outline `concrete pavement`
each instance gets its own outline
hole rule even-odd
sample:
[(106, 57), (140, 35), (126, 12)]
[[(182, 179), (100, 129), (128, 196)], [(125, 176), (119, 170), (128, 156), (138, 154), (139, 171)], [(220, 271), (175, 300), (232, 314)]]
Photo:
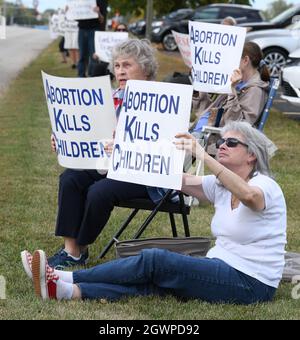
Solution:
[(279, 88), (277, 92), (276, 96), (273, 103), (273, 107), (279, 111), (281, 111), (283, 115), (289, 118), (296, 120), (300, 120), (300, 107), (296, 106), (281, 98), (282, 93), (283, 93), (281, 88)]
[(37, 57), (44, 48), (46, 48), (51, 41), (49, 31), (46, 31), (34, 29), (15, 26), (7, 26), (6, 40), (0, 40), (0, 96), (9, 85), (9, 84), (18, 74), (24, 68), (33, 60)]

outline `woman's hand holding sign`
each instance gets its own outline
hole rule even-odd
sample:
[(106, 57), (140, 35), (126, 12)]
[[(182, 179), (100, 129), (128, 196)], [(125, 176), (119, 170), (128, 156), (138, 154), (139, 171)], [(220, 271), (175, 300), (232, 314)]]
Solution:
[(97, 6), (98, 7), (94, 7), (93, 10), (93, 11), (97, 13), (99, 17), (99, 22), (102, 23), (104, 22), (104, 17), (101, 12), (100, 8)]
[(104, 144), (104, 149), (107, 154), (110, 155), (112, 154), (113, 150), (114, 143), (114, 139), (111, 140), (106, 142), (105, 146)]
[(242, 79), (242, 73), (240, 69), (235, 69), (232, 74), (230, 80), (231, 80), (231, 84), (232, 88), (236, 88), (235, 87)]
[(56, 152), (56, 146), (55, 137), (53, 133), (51, 135), (51, 150), (54, 152)]
[(188, 133), (178, 133), (175, 137), (177, 140), (174, 141), (174, 145), (175, 144), (177, 149), (180, 150), (184, 150), (192, 154), (192, 156), (198, 159), (203, 158), (205, 152), (201, 145), (198, 143), (196, 138), (192, 135)]

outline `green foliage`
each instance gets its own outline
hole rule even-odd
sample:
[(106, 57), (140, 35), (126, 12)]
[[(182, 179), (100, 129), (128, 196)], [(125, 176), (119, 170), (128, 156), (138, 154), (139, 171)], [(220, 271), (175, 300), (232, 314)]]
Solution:
[(6, 3), (6, 14), (7, 22), (8, 24), (29, 25), (29, 26), (36, 25), (43, 25), (48, 23), (48, 18), (46, 15), (41, 21), (37, 20), (37, 14), (36, 10), (32, 8), (28, 8), (22, 5), (15, 3), (8, 2), (10, 3)]
[(267, 9), (268, 10), (264, 11), (265, 18), (270, 20), (271, 19), (278, 15), (287, 9), (293, 6), (292, 4), (288, 4), (286, 0), (276, 0), (269, 4)]
[[(221, 0), (178, 0), (168, 1), (154, 0), (153, 2), (155, 14), (158, 16), (160, 16), (180, 8), (187, 8), (185, 7), (196, 8), (205, 5), (215, 3), (225, 3)], [(119, 10), (122, 15), (125, 15), (129, 13), (136, 15), (140, 15), (146, 13), (146, 8), (147, 0), (134, 0), (130, 1), (124, 0), (110, 0), (109, 4), (112, 9), (112, 13), (115, 13), (116, 10)], [(234, 2), (237, 4), (245, 4), (249, 5), (251, 2), (251, 0), (238, 0)]]

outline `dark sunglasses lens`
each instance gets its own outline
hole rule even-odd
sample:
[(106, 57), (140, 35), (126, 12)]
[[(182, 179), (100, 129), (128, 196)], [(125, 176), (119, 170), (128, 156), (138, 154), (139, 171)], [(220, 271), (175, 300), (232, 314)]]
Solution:
[(239, 141), (237, 139), (233, 138), (229, 138), (226, 140), (226, 144), (227, 146), (233, 148), (231, 147), (236, 147), (239, 143)]
[(240, 142), (236, 139), (234, 138), (230, 138), (226, 139), (223, 138), (219, 139), (216, 143), (216, 148), (218, 149), (221, 145), (225, 143), (228, 147), (232, 148), (237, 146), (239, 143)]
[(218, 149), (225, 141), (226, 140), (222, 138), (216, 141), (216, 148)]

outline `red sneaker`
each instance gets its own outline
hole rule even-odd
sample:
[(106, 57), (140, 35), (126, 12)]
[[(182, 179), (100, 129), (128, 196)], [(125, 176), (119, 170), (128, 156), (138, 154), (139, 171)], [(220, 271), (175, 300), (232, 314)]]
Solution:
[(23, 266), (24, 269), (28, 277), (32, 280), (32, 259), (33, 257), (31, 253), (26, 250), (25, 250), (21, 252), (21, 258)]
[(56, 284), (59, 278), (55, 273), (53, 268), (48, 265), (46, 255), (43, 250), (36, 250), (33, 255), (32, 262), (32, 270), (33, 282), (36, 295), (40, 296), (44, 299), (57, 299), (56, 288), (57, 288)]

